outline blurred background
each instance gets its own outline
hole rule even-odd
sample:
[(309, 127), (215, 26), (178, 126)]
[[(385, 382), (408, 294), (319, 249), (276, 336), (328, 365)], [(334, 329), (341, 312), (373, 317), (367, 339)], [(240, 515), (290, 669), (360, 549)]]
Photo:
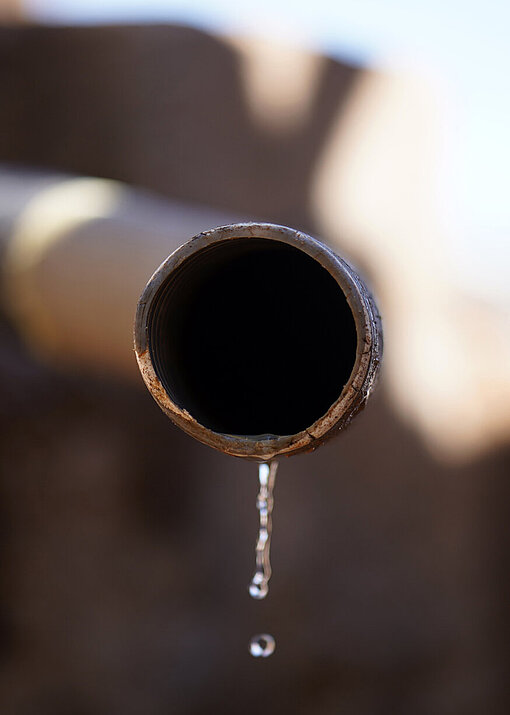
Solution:
[[(10, 715), (137, 715), (231, 713), (474, 715), (509, 713), (510, 485), (508, 475), (510, 424), (509, 236), (510, 11), (503, 2), (427, 4), (365, 0), (253, 3), (145, 0), (3, 0), (0, 4), (0, 391), (0, 654), (0, 712)], [(154, 269), (174, 249), (197, 232), (229, 221), (253, 219), (283, 223), (323, 239), (362, 270), (377, 295), (385, 332), (385, 362), (379, 389), (347, 432), (315, 453), (281, 462), (275, 496), (271, 593), (266, 602), (252, 602), (245, 588), (252, 574), (256, 528), (256, 467), (201, 446), (175, 428), (157, 407), (142, 384), (132, 352), (132, 322), (137, 298)], [(268, 661), (253, 660), (246, 649), (251, 635), (262, 630), (274, 634), (278, 649)]]

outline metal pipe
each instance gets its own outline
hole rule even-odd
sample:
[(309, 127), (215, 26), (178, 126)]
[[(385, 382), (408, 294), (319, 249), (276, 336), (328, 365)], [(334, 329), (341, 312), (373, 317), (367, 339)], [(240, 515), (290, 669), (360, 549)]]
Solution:
[(135, 321), (135, 353), (146, 385), (160, 407), (183, 430), (200, 441), (230, 455), (261, 460), (313, 450), (326, 439), (347, 426), (355, 414), (363, 408), (377, 377), (382, 348), (380, 317), (368, 289), (353, 269), (318, 240), (293, 229), (262, 222), (226, 225), (197, 235), (170, 255), (151, 277), (139, 300)]

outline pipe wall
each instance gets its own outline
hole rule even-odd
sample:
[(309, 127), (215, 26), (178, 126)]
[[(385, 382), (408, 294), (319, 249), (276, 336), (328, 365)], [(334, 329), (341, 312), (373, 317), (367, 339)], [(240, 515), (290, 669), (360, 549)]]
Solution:
[(3, 208), (3, 302), (6, 311), (30, 346), (41, 358), (56, 365), (108, 374), (138, 375), (132, 347), (133, 318), (137, 300), (148, 278), (159, 264), (182, 243), (197, 232), (232, 220), (233, 216), (189, 204), (160, 200), (112, 181), (17, 172), (13, 181), (8, 170), (0, 181), (10, 187), (9, 205)]

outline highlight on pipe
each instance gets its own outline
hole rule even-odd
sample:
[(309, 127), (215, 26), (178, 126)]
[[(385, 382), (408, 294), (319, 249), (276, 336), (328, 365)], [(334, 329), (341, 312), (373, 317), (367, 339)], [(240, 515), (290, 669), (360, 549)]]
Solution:
[(316, 239), (290, 228), (266, 223), (245, 223), (223, 226), (199, 234), (176, 250), (153, 274), (140, 297), (135, 318), (135, 353), (144, 381), (159, 406), (182, 429), (200, 441), (227, 454), (261, 461), (311, 450), (348, 425), (355, 414), (363, 408), (376, 379), (382, 351), (381, 319), (368, 289), (352, 267)]

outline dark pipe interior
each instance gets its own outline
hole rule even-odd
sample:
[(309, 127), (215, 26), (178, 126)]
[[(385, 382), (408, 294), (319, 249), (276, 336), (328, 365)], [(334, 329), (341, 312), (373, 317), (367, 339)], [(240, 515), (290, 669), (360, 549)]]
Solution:
[(149, 346), (156, 373), (174, 402), (188, 411), (198, 422), (216, 432), (245, 436), (294, 434), (312, 425), (338, 399), (355, 363), (357, 339), (354, 318), (343, 292), (333, 277), (315, 260), (295, 247), (274, 240), (249, 238), (230, 240), (214, 244), (187, 259), (164, 283), (154, 301), (149, 321)]

